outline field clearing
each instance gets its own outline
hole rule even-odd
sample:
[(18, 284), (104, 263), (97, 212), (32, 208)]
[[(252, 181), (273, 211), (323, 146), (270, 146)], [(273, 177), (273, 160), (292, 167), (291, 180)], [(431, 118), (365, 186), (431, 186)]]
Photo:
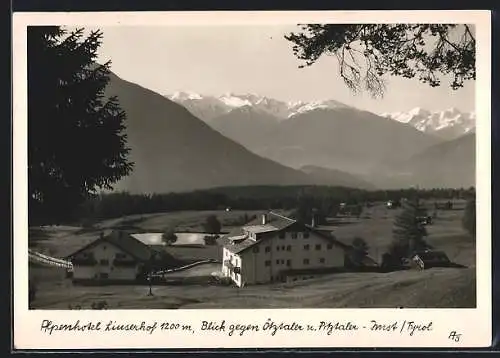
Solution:
[[(337, 219), (336, 225), (323, 227), (330, 230), (337, 239), (347, 244), (351, 244), (353, 239), (358, 236), (366, 240), (369, 247), (369, 254), (379, 263), (382, 255), (386, 251), (392, 240), (392, 233), (394, 220), (400, 209), (389, 210), (380, 205), (365, 209), (360, 219), (346, 218), (344, 224), (342, 219)], [(428, 234), (426, 241), (436, 249), (445, 251), (451, 260), (457, 263), (470, 267), (475, 266), (475, 243), (469, 236), (461, 226), (461, 222), (463, 215), (463, 209), (461, 204), (460, 209), (452, 210), (437, 210), (437, 217), (432, 225), (426, 226)], [(434, 210), (429, 205), (429, 214), (432, 214)]]
[(335, 274), (291, 284), (279, 284), (250, 286), (240, 289), (234, 287), (203, 284), (160, 286), (153, 286), (153, 296), (148, 296), (149, 286), (105, 286), (97, 287), (73, 286), (69, 280), (57, 280), (41, 283), (33, 309), (67, 309), (69, 305), (80, 305), (83, 309), (88, 308), (96, 301), (106, 301), (109, 309), (161, 309), (242, 308), (248, 309), (263, 308), (393, 308), (401, 306), (408, 308), (435, 308), (444, 307), (471, 308), (476, 306), (475, 277), (475, 269), (434, 268), (423, 272), (413, 271), (403, 271), (388, 273), (349, 273)]
[[(88, 309), (93, 302), (105, 300), (110, 308), (150, 309), (201, 308), (352, 308), (363, 307), (382, 308), (403, 306), (409, 308), (476, 307), (475, 281), (475, 243), (461, 227), (463, 209), (451, 210), (438, 210), (433, 225), (426, 226), (428, 233), (427, 242), (436, 249), (445, 251), (451, 260), (468, 268), (435, 268), (421, 272), (412, 270), (387, 273), (340, 273), (290, 284), (276, 284), (249, 286), (242, 289), (209, 284), (209, 277), (212, 272), (220, 270), (220, 264), (201, 266), (171, 275), (176, 284), (153, 287), (154, 297), (147, 296), (148, 287), (139, 285), (109, 286), (74, 286), (64, 275), (64, 270), (50, 268), (30, 267), (30, 277), (34, 277), (38, 287), (37, 296), (32, 308), (49, 309), (67, 309), (71, 303)], [(262, 213), (249, 211), (203, 211), (196, 212), (161, 213), (107, 220), (92, 228), (64, 227), (51, 227), (35, 231), (30, 237), (30, 246), (38, 251), (57, 257), (63, 257), (94, 239), (102, 229), (126, 229), (133, 233), (156, 232), (175, 224), (177, 230), (185, 232), (199, 232), (207, 216), (216, 215), (223, 224), (223, 231), (228, 232), (245, 213), (249, 216)], [(355, 236), (363, 237), (369, 245), (371, 256), (380, 262), (380, 258), (391, 241), (394, 218), (401, 210), (388, 210), (382, 204), (364, 210), (360, 218), (337, 218), (335, 223), (322, 229), (329, 229), (341, 241), (350, 244)], [(173, 246), (162, 247), (169, 253), (179, 260), (187, 263), (204, 259), (221, 260), (222, 247), (218, 245), (192, 246)], [(435, 212), (432, 207), (428, 214)]]
[[(179, 232), (203, 232), (203, 224), (208, 216), (215, 215), (221, 223), (223, 232), (227, 232), (234, 228), (245, 214), (249, 217), (263, 213), (265, 211), (243, 211), (235, 210), (229, 211), (221, 210), (219, 211), (193, 211), (171, 212), (128, 216), (114, 219), (105, 220), (88, 228), (65, 226), (52, 226), (30, 230), (29, 241), (30, 248), (54, 257), (65, 257), (95, 239), (102, 231), (111, 229), (124, 230), (134, 233), (161, 232), (172, 227)], [(183, 247), (174, 245), (166, 248), (168, 252), (178, 253), (182, 257), (192, 260), (210, 258), (216, 259), (218, 254), (221, 249), (216, 246), (196, 247)]]

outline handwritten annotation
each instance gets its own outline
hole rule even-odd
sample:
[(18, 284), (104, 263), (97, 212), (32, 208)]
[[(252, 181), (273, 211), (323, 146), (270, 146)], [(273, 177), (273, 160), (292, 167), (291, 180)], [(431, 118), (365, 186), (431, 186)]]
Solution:
[(79, 320), (72, 323), (60, 323), (49, 320), (43, 320), (40, 327), (41, 332), (51, 335), (61, 332), (133, 332), (149, 334), (166, 331), (188, 333), (221, 333), (231, 336), (241, 336), (253, 332), (274, 336), (280, 333), (298, 332), (330, 335), (356, 331), (369, 331), (383, 333), (392, 333), (412, 336), (419, 334), (433, 331), (433, 322), (417, 322), (413, 320), (386, 322), (381, 322), (374, 320), (370, 320), (361, 324), (350, 321), (322, 321), (315, 323), (303, 323), (294, 321), (288, 322), (276, 322), (269, 318), (261, 324), (234, 322), (224, 320), (216, 321), (201, 321), (197, 329), (190, 324), (178, 322), (164, 322), (158, 321), (148, 322), (144, 321), (132, 323), (128, 322), (109, 321), (83, 322)]

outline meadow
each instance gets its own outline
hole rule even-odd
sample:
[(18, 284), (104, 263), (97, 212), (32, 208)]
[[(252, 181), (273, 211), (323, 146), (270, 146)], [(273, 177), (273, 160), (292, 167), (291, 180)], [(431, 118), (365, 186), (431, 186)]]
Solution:
[[(339, 273), (288, 284), (283, 283), (249, 286), (241, 289), (211, 283), (211, 274), (221, 270), (221, 264), (208, 264), (171, 275), (172, 285), (153, 286), (153, 296), (148, 296), (149, 286), (136, 285), (110, 286), (75, 286), (65, 276), (64, 270), (30, 265), (30, 277), (37, 281), (38, 289), (36, 299), (31, 307), (35, 309), (66, 309), (77, 306), (88, 309), (95, 301), (106, 301), (109, 309), (138, 308), (158, 309), (175, 308), (297, 308), (418, 307), (476, 307), (475, 241), (470, 238), (460, 225), (465, 202), (456, 202), (453, 210), (437, 210), (433, 225), (427, 226), (428, 235), (427, 240), (435, 249), (444, 251), (452, 261), (467, 268), (435, 268), (423, 271), (410, 270), (385, 273)], [(95, 238), (101, 230), (125, 228), (138, 232), (157, 232), (172, 226), (183, 232), (198, 232), (202, 230), (204, 220), (210, 215), (216, 215), (221, 222), (223, 233), (232, 229), (243, 214), (254, 215), (261, 211), (185, 211), (131, 216), (99, 222), (92, 228), (70, 227), (50, 227), (33, 231), (30, 237), (30, 248), (57, 257), (63, 257)], [(390, 210), (379, 204), (365, 210), (359, 218), (334, 218), (323, 228), (331, 230), (338, 240), (349, 243), (356, 237), (362, 237), (368, 243), (370, 256), (379, 261), (391, 241), (393, 221), (399, 209)], [(164, 249), (182, 262), (191, 262), (202, 259), (221, 259), (221, 247), (217, 245), (201, 246), (168, 246)], [(429, 212), (433, 211), (432, 202), (428, 202)]]

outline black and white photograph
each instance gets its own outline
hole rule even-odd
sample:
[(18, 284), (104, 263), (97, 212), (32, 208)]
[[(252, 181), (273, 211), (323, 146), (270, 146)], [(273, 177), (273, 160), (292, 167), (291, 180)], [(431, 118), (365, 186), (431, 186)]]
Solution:
[(476, 242), (489, 228), (476, 229), (476, 209), (479, 203), (481, 180), (477, 136), (489, 132), (489, 118), (479, 116), (477, 77), (477, 22), (438, 21), (336, 21), (333, 15), (329, 21), (247, 22), (198, 23), (48, 22), (26, 26), (26, 196), (28, 274), (26, 284), (28, 310), (160, 310), (359, 309), (474, 309), (478, 308), (478, 254)]
[(28, 28), (29, 219), (30, 307), (34, 309), (121, 308), (211, 308), (475, 307), (475, 26), (464, 24), (327, 24), (302, 26), (188, 27), (104, 27), (99, 29), (38, 26)]

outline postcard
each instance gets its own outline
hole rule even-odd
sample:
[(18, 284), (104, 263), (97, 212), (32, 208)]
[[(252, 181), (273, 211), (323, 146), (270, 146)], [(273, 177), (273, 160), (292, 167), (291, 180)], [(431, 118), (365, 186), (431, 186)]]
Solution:
[(486, 11), (357, 11), (13, 13), (14, 341), (15, 349), (188, 348), (488, 347), (491, 343), (491, 210), (490, 13)]

